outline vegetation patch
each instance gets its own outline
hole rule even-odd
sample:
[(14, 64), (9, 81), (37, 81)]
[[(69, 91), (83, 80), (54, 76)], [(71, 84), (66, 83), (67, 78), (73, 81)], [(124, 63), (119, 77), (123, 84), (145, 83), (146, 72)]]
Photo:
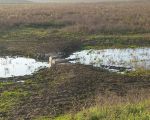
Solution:
[(126, 119), (135, 120), (149, 120), (150, 118), (150, 110), (149, 112), (150, 102), (148, 101), (144, 102), (143, 102), (136, 104), (131, 104), (131, 103), (123, 105), (117, 106), (119, 105), (112, 107), (103, 107), (98, 105), (94, 107), (87, 109), (84, 110), (76, 114), (73, 114), (61, 116), (54, 119), (55, 120), (128, 120)]
[(140, 35), (129, 34), (125, 35), (94, 35), (88, 36), (84, 42), (84, 49), (96, 49), (113, 48), (128, 48), (145, 47), (145, 46), (149, 47), (150, 43), (149, 37), (145, 35), (139, 34)]
[(9, 91), (5, 90), (4, 91), (0, 93), (0, 118), (6, 117), (6, 118), (10, 116), (8, 116), (9, 110), (10, 112), (13, 108), (14, 107), (19, 104), (19, 102), (29, 95), (28, 92), (24, 91), (20, 89), (14, 89)]
[(138, 69), (134, 71), (131, 71), (127, 73), (126, 74), (130, 76), (150, 76), (150, 70)]
[(14, 84), (13, 82), (0, 82), (0, 89), (4, 88), (6, 86)]

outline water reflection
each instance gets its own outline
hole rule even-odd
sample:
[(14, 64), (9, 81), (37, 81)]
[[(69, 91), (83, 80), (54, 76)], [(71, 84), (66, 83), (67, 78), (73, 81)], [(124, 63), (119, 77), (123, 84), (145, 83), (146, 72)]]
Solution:
[(96, 67), (100, 67), (108, 69), (113, 71), (128, 70), (142, 69), (140, 68), (148, 70), (150, 69), (150, 48), (141, 48), (131, 49), (127, 48), (129, 49), (113, 49), (95, 50), (84, 50), (80, 52), (77, 52), (73, 54), (68, 58), (66, 59), (77, 59), (74, 61), (70, 61), (73, 63), (79, 63), (87, 65), (92, 65)]
[(35, 72), (42, 68), (47, 67), (49, 67), (49, 64), (45, 62), (38, 62), (35, 60), (30, 58), (20, 57), (1, 57), (0, 60), (0, 78), (5, 78), (9, 77), (18, 76), (30, 75)]

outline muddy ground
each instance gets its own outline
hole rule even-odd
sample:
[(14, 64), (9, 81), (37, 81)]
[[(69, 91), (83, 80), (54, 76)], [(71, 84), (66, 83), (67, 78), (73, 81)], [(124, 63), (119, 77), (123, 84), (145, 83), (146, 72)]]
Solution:
[(51, 67), (53, 68), (41, 70), (38, 74), (36, 74), (31, 78), (26, 80), (25, 83), (17, 83), (6, 86), (0, 90), (2, 92), (5, 90), (10, 91), (14, 89), (21, 89), (30, 93), (30, 95), (21, 99), (12, 109), (8, 112), (1, 113), (1, 117), (13, 120), (19, 119), (23, 118), (29, 120), (37, 117), (38, 116), (57, 116), (61, 114), (65, 113), (69, 111), (74, 111), (72, 112), (78, 111), (84, 107), (88, 107), (94, 104), (96, 97), (101, 96), (112, 95), (116, 95), (122, 97), (127, 96), (129, 91), (134, 91), (137, 95), (140, 90), (148, 91), (150, 87), (150, 76), (136, 76), (132, 77), (130, 76), (117, 74), (115, 73), (111, 73), (107, 71), (89, 66), (79, 65), (68, 64), (64, 65), (58, 65)]

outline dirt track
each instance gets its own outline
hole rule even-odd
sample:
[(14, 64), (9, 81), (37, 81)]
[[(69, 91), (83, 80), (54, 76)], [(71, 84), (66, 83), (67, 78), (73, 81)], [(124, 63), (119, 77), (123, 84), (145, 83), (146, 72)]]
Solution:
[(94, 68), (89, 66), (77, 65), (73, 65), (67, 64), (69, 65), (59, 65), (55, 66), (50, 69), (46, 69), (41, 71), (36, 75), (35, 74), (31, 82), (25, 82), (25, 84), (21, 84), (14, 86), (9, 87), (9, 89), (18, 88), (20, 88), (26, 91), (29, 91), (31, 95), (25, 99), (20, 102), (14, 109), (15, 110), (11, 112), (6, 116), (9, 116), (11, 120), (20, 118), (21, 117), (29, 119), (39, 116), (44, 116), (53, 115), (51, 116), (59, 115), (66, 112), (67, 111), (75, 111), (91, 105), (94, 104), (94, 101), (96, 97), (101, 96), (108, 96), (112, 94), (118, 96), (123, 97), (127, 96), (129, 91), (136, 91), (136, 95), (141, 90), (145, 91), (149, 90), (150, 84), (150, 78), (149, 76), (139, 77), (140, 76), (134, 77), (130, 77), (107, 72), (107, 71), (99, 69)]

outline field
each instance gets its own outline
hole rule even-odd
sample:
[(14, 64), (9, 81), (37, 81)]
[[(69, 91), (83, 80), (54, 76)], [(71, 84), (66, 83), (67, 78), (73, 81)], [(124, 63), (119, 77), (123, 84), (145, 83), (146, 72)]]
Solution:
[[(150, 47), (150, 1), (136, 2), (120, 2), (84, 3), (80, 4), (78, 3), (58, 4), (54, 3), (48, 4), (4, 4), (0, 5), (0, 56), (13, 56), (18, 55), (25, 56), (47, 61), (50, 54), (56, 55), (61, 54), (63, 58), (78, 50), (89, 49), (120, 48)], [(32, 76), (28, 76), (5, 79), (0, 79), (0, 120), (20, 120), (24, 119), (47, 120), (108, 120), (124, 120), (128, 119), (133, 120), (150, 120), (150, 100), (149, 96), (150, 86), (150, 71), (137, 70), (137, 71), (126, 74), (122, 74), (112, 73), (102, 69), (78, 64), (59, 64), (47, 69), (41, 70)], [(14, 82), (12, 81), (24, 80), (24, 83)]]

